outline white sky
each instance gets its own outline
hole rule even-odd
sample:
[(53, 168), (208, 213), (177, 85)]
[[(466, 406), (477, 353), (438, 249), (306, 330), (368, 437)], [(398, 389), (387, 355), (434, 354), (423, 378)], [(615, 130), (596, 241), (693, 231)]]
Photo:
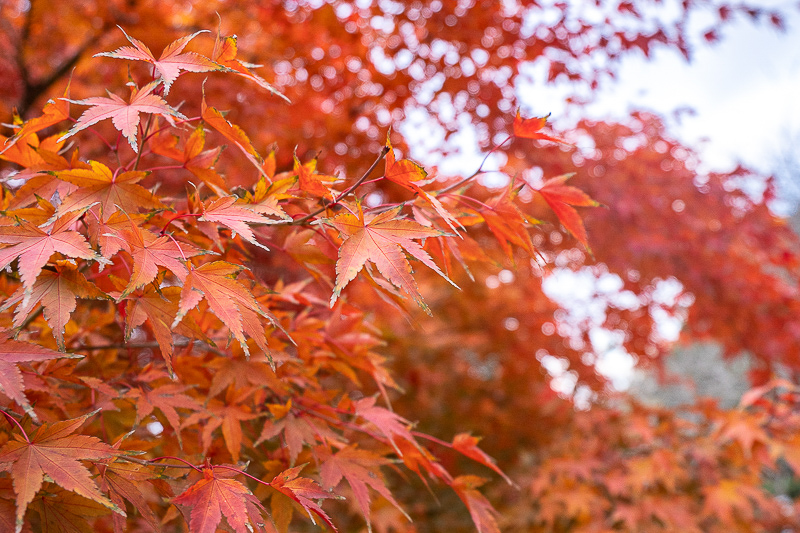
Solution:
[[(697, 44), (690, 64), (676, 54), (662, 50), (655, 53), (654, 61), (646, 61), (642, 58), (630, 58), (624, 61), (617, 82), (607, 86), (589, 112), (596, 116), (624, 116), (630, 109), (652, 109), (667, 117), (672, 131), (690, 146), (701, 148), (703, 163), (716, 170), (725, 170), (740, 161), (766, 173), (772, 170), (776, 153), (789, 148), (785, 138), (800, 131), (800, 16), (785, 2), (761, 0), (764, 5), (783, 5), (791, 15), (784, 33), (767, 24), (754, 24), (741, 18), (723, 31), (721, 41), (713, 45)], [(682, 107), (694, 108), (696, 116), (681, 114), (677, 120), (672, 113)]]

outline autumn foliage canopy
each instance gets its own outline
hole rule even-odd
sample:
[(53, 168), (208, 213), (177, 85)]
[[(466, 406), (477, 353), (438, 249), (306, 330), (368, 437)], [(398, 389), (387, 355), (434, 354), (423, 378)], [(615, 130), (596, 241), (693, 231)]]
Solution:
[[(800, 527), (800, 507), (769, 481), (800, 469), (800, 292), (800, 241), (771, 211), (773, 183), (742, 168), (726, 173), (700, 172), (698, 155), (672, 138), (657, 116), (639, 112), (622, 122), (579, 121), (559, 132), (536, 102), (536, 84), (561, 84), (576, 115), (598, 85), (610, 82), (619, 58), (664, 47), (689, 57), (693, 38), (712, 40), (729, 21), (745, 18), (781, 26), (780, 14), (736, 3), (596, 0), (559, 3), (430, 0), (410, 2), (12, 1), (0, 3), (0, 179), (0, 533), (117, 531), (452, 531), (645, 532), (784, 531)], [(592, 337), (601, 328), (644, 369), (659, 373), (671, 345), (658, 334), (663, 315), (682, 321), (681, 342), (715, 341), (729, 354), (750, 353), (752, 390), (731, 410), (708, 398), (678, 409), (650, 406), (614, 389), (596, 366), (605, 350)], [(594, 279), (593, 313), (551, 300), (541, 287), (561, 271)], [(483, 158), (470, 172), (436, 170), (463, 156), (463, 131), (473, 131)], [(697, 14), (707, 23), (697, 35), (691, 22)], [(664, 284), (680, 289), (664, 298)]]

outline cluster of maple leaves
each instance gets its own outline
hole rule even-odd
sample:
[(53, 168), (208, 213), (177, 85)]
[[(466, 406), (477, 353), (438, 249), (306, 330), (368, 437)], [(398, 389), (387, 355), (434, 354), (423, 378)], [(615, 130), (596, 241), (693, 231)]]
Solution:
[[(274, 151), (264, 158), (244, 131), (207, 102), (201, 84), (199, 114), (184, 113), (167, 100), (172, 86), (184, 71), (241, 75), (277, 96), (286, 98), (237, 57), (237, 39), (218, 35), (210, 57), (183, 50), (201, 31), (174, 41), (156, 58), (143, 42), (125, 34), (131, 45), (98, 56), (145, 63), (152, 80), (140, 85), (132, 73), (128, 100), (113, 93), (73, 101), (68, 85), (62, 97), (48, 102), (39, 118), (15, 122), (13, 135), (1, 138), (0, 157), (19, 169), (4, 183), (0, 224), (0, 289), (6, 294), (0, 351), (0, 391), (9, 399), (0, 408), (5, 422), (0, 449), (0, 526), (6, 530), (84, 531), (110, 521), (117, 532), (145, 523), (156, 530), (183, 515), (191, 532), (214, 532), (223, 519), (233, 531), (287, 531), (296, 507), (336, 530), (321, 501), (348, 496), (370, 524), (375, 494), (390, 506), (389, 517), (410, 519), (387, 486), (384, 470), (402, 465), (422, 479), (448, 485), (466, 505), (479, 531), (497, 532), (496, 512), (478, 489), (486, 480), (475, 475), (452, 476), (423, 441), (451, 449), (493, 470), (513, 485), (472, 436), (460, 432), (449, 443), (414, 430), (412, 423), (360, 391), (372, 388), (388, 403), (387, 388), (398, 388), (378, 350), (382, 341), (366, 312), (348, 301), (346, 288), (352, 283), (403, 310), (408, 296), (428, 311), (413, 271), (420, 263), (455, 286), (448, 273), (460, 263), (467, 272), (478, 246), (464, 227), (485, 225), (510, 259), (516, 247), (535, 256), (530, 229), (540, 222), (521, 211), (515, 200), (525, 184), (511, 184), (486, 202), (468, 195), (478, 173), (446, 186), (430, 179), (420, 164), (398, 157), (388, 137), (372, 166), (359, 178), (319, 173), (315, 159), (278, 173)], [(563, 176), (547, 179), (536, 190), (566, 229), (587, 247), (587, 235), (575, 206), (598, 205)], [(208, 139), (230, 142), (251, 165), (252, 186), (232, 188), (216, 167), (224, 147)], [(387, 179), (414, 194), (411, 202), (369, 204), (360, 187), (370, 179)], [(567, 143), (542, 132), (547, 118), (523, 119), (518, 112), (512, 137)], [(265, 283), (259, 264), (277, 265), (291, 260), (291, 282)], [(106, 148), (95, 161), (82, 159), (79, 140), (94, 135)], [(185, 186), (185, 195), (162, 195), (158, 186), (177, 175)], [(40, 132), (73, 120), (70, 130), (41, 138)], [(70, 104), (87, 107), (76, 120), (70, 116)], [(430, 253), (443, 260), (444, 271)]]

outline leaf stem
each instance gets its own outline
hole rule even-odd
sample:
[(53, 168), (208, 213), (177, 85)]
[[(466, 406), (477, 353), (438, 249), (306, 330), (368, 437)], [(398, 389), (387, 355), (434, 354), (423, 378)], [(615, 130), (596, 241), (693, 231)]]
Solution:
[(267, 486), (271, 486), (271, 484), (262, 480), (239, 469), (225, 465), (214, 465), (211, 467), (215, 469), (217, 468), (230, 470), (236, 472), (252, 479), (262, 484)]
[(21, 432), (27, 443), (31, 443), (30, 439), (25, 431), (18, 421), (4, 410), (0, 410), (6, 418), (8, 420), (12, 422)]
[(500, 143), (492, 148), (485, 156), (477, 170), (471, 175), (459, 181), (436, 192), (437, 196), (458, 188), (466, 183), (482, 172), (483, 165), (488, 160), (489, 156), (509, 141), (514, 138), (514, 135), (509, 135)]
[(153, 118), (153, 114), (150, 114), (147, 121), (145, 126), (142, 131), (141, 137), (142, 141), (138, 151), (136, 159), (132, 170), (137, 170), (144, 148), (144, 145), (147, 139), (147, 135)]

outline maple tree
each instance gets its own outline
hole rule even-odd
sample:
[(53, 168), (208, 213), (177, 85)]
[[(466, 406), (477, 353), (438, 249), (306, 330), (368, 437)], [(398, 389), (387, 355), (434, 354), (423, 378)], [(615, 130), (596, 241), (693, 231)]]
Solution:
[[(0, 274), (0, 531), (283, 531), (317, 529), (400, 531), (780, 531), (800, 527), (795, 501), (768, 491), (765, 473), (800, 469), (798, 402), (800, 241), (767, 207), (774, 191), (769, 179), (760, 198), (746, 192), (743, 182), (761, 179), (742, 168), (726, 173), (700, 173), (696, 154), (673, 139), (657, 116), (638, 112), (622, 123), (583, 120), (561, 133), (517, 99), (515, 84), (536, 61), (546, 67), (544, 80), (573, 88), (572, 107), (612, 74), (619, 57), (661, 46), (689, 55), (689, 17), (702, 12), (711, 23), (706, 37), (741, 15), (781, 25), (780, 13), (725, 2), (633, 2), (610, 0), (542, 5), (536, 2), (156, 2), (119, 0), (59, 4), (41, 1), (0, 3), (0, 112), (10, 127), (1, 137)], [(542, 291), (543, 280), (564, 269), (617, 280), (626, 300), (598, 292), (604, 323), (642, 368), (660, 369), (669, 345), (657, 335), (659, 312), (684, 319), (683, 340), (716, 339), (730, 356), (746, 349), (755, 360), (751, 390), (736, 409), (724, 410), (710, 399), (676, 410), (647, 406), (613, 390), (597, 370), (592, 321), (577, 319)], [(475, 173), (448, 177), (408, 157), (417, 137), (405, 116), (423, 110), (441, 139), (433, 151), (457, 155), (462, 116), (475, 129), (486, 158)], [(667, 279), (682, 284), (680, 296), (665, 302), (658, 289)]]

